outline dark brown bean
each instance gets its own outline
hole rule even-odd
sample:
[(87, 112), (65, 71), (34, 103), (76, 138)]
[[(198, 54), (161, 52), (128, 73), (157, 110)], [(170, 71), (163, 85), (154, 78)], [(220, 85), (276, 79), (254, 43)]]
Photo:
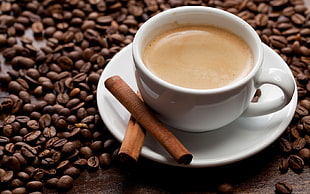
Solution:
[(97, 156), (92, 156), (88, 158), (87, 162), (89, 170), (96, 170), (98, 169), (100, 164), (99, 159)]
[(40, 181), (31, 181), (27, 183), (26, 187), (28, 191), (35, 191), (42, 190), (43, 186), (43, 183)]
[(111, 161), (112, 163), (111, 156), (109, 153), (102, 153), (99, 157), (99, 161), (101, 169), (102, 168), (107, 168), (111, 166)]
[(67, 175), (64, 175), (60, 177), (56, 184), (57, 189), (61, 191), (66, 191), (72, 188), (73, 184), (73, 180), (74, 182), (73, 178)]
[(290, 168), (296, 172), (301, 172), (303, 170), (304, 166), (304, 162), (302, 158), (297, 155), (292, 155), (294, 154), (290, 155), (289, 160), (289, 162)]
[(39, 22), (34, 22), (32, 25), (32, 30), (35, 36), (42, 35), (42, 34), (44, 27), (42, 23), (38, 21)]
[(292, 148), (295, 150), (300, 150), (305, 147), (306, 144), (306, 140), (302, 137), (300, 137), (296, 139), (292, 144)]
[(234, 192), (234, 188), (233, 185), (232, 185), (228, 183), (221, 183), (223, 184), (219, 184), (217, 187), (217, 192), (220, 194), (232, 194)]
[(283, 158), (283, 160), (282, 158), (279, 165), (279, 169), (281, 173), (286, 173), (288, 171), (289, 167), (289, 163), (287, 158)]
[(304, 148), (302, 149), (298, 152), (298, 156), (299, 156), (306, 162), (310, 162), (310, 149), (308, 148)]
[(68, 168), (64, 171), (64, 175), (69, 175), (71, 177), (75, 179), (80, 176), (81, 171), (80, 169), (73, 166)]
[(72, 142), (68, 142), (64, 144), (61, 150), (63, 153), (68, 155), (72, 154), (75, 150), (76, 149), (73, 143)]
[(37, 140), (41, 134), (41, 131), (40, 130), (36, 130), (34, 131), (33, 131), (29, 133), (24, 136), (24, 141), (29, 142), (31, 142)]
[(275, 184), (276, 192), (277, 192), (281, 194), (288, 194), (292, 193), (293, 189), (291, 185), (285, 182), (279, 182)]
[(284, 138), (280, 138), (279, 141), (279, 148), (280, 148), (282, 152), (287, 153), (291, 152), (292, 148), (291, 144), (288, 140)]

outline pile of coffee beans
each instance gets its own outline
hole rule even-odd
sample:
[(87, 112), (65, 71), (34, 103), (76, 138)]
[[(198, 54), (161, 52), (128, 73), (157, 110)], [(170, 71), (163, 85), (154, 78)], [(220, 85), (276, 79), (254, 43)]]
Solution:
[[(0, 193), (40, 193), (44, 187), (56, 188), (60, 191), (71, 189), (74, 180), (85, 169), (92, 171), (111, 166), (113, 155), (119, 144), (106, 129), (99, 115), (96, 100), (97, 82), (106, 65), (115, 54), (131, 42), (139, 26), (153, 15), (169, 8), (186, 5), (204, 5), (226, 10), (237, 15), (249, 23), (257, 32), (263, 41), (272, 48), (286, 61), (293, 73), (297, 83), (299, 101), (293, 120), (287, 130), (279, 140), (278, 144), (284, 158), (278, 168), (283, 174), (290, 169), (297, 173), (302, 173), (304, 166), (310, 163), (310, 99), (309, 95), (310, 89), (309, 75), (310, 67), (310, 12), (305, 6), (303, 0), (142, 0), (31, 0), (5, 0), (0, 2), (0, 61), (1, 65), (0, 78), (1, 95), (0, 100)], [(275, 183), (275, 190), (280, 193), (291, 193), (293, 188), (285, 182)]]

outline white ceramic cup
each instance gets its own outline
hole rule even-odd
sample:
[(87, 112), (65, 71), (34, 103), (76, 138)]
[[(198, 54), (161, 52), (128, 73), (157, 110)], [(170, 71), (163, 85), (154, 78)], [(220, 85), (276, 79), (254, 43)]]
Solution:
[[(138, 88), (146, 104), (153, 109), (160, 119), (169, 126), (189, 132), (202, 132), (219, 128), (225, 126), (238, 118), (243, 114), (249, 116), (257, 116), (272, 113), (281, 109), (290, 102), (294, 92), (295, 87), (295, 83), (290, 74), (280, 69), (272, 68), (262, 68), (263, 56), (263, 46), (259, 37), (253, 28), (243, 20), (232, 14), (222, 10), (214, 8), (198, 6), (184, 6), (186, 7), (173, 8), (160, 13), (147, 20), (139, 29), (136, 34), (132, 44), (133, 58), (135, 66), (135, 74)], [(161, 79), (155, 75), (143, 64), (142, 57), (146, 44), (157, 35), (182, 24), (207, 25), (213, 25), (227, 30), (239, 36), (245, 40), (252, 51), (254, 58), (254, 67), (245, 77), (238, 81), (223, 87), (212, 89), (192, 89), (180, 87), (167, 82)], [(284, 97), (276, 101), (272, 100), (268, 101), (253, 103), (251, 101), (256, 90), (263, 84), (272, 84), (278, 87), (283, 91)]]

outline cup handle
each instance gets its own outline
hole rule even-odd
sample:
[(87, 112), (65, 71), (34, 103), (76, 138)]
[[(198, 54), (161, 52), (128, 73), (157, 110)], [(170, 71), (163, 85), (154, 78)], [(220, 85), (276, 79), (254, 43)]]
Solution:
[(258, 88), (264, 84), (270, 84), (274, 85), (278, 87), (283, 91), (284, 97), (282, 98), (277, 98), (276, 100), (272, 100), (264, 102), (251, 102), (248, 107), (242, 115), (243, 116), (249, 117), (265, 115), (279, 110), (285, 107), (291, 100), (293, 96), (295, 89), (295, 82), (292, 76), (288, 73), (280, 69), (272, 68), (268, 68), (270, 69), (263, 69), (257, 77), (256, 76), (255, 83), (255, 87)]

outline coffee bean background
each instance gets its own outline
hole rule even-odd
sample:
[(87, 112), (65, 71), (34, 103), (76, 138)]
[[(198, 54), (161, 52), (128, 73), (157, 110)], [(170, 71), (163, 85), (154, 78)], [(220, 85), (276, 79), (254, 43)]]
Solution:
[[(76, 193), (100, 192), (105, 193), (162, 193), (179, 192), (188, 193), (195, 192), (242, 193), (307, 193), (310, 189), (309, 183), (310, 177), (309, 169), (310, 155), (310, 80), (310, 12), (302, 0), (116, 0), (3, 0), (0, 4), (0, 88), (0, 193), (55, 193), (59, 192)], [(298, 86), (298, 104), (293, 120), (283, 135), (267, 149), (246, 160), (222, 167), (199, 169), (190, 169), (167, 166), (141, 158), (136, 166), (128, 166), (119, 162), (115, 156), (120, 145), (107, 130), (98, 112), (96, 101), (97, 83), (105, 67), (114, 55), (124, 47), (131, 43), (136, 32), (140, 25), (155, 14), (167, 9), (184, 5), (198, 5), (215, 7), (226, 10), (244, 19), (255, 29), (263, 41), (277, 52), (287, 63), (292, 71)]]

